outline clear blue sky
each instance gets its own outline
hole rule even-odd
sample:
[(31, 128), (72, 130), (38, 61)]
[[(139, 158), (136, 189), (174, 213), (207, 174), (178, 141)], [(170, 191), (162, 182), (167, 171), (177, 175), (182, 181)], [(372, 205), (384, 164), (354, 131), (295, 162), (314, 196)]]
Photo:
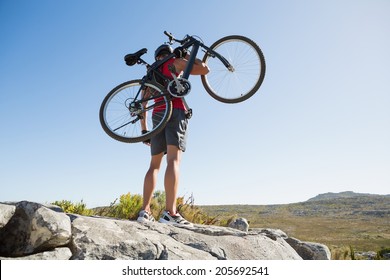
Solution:
[[(127, 67), (122, 59), (124, 55), (144, 47), (150, 49), (146, 57), (151, 62), (154, 49), (166, 40), (163, 31), (168, 30), (180, 38), (186, 34), (199, 35), (208, 45), (225, 35), (239, 34), (254, 39), (263, 50), (268, 65), (265, 81), (257, 94), (246, 102), (232, 105), (219, 103), (211, 98), (202, 87), (199, 77), (192, 77), (193, 89), (188, 100), (194, 111), (189, 130), (188, 149), (183, 158), (179, 194), (188, 196), (193, 193), (196, 204), (273, 204), (303, 201), (320, 193), (350, 190), (357, 192), (389, 194), (390, 187), (390, 0), (261, 1), (195, 1), (178, 4), (160, 1), (102, 1), (0, 0), (0, 201), (30, 200), (44, 203), (64, 199), (76, 202), (82, 200), (90, 207), (106, 205), (124, 193), (141, 194), (144, 175), (149, 163), (149, 148), (141, 144), (125, 144), (112, 139), (103, 132), (98, 119), (99, 106), (107, 93), (119, 83), (142, 76), (145, 70), (142, 66)], [(161, 173), (158, 189), (163, 190)]]

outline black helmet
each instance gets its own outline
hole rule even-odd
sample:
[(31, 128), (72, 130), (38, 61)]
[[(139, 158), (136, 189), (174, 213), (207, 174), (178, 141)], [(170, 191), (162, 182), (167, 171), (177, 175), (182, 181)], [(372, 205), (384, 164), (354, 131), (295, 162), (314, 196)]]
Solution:
[(173, 50), (171, 46), (167, 44), (164, 44), (160, 46), (155, 50), (155, 58), (156, 60), (158, 56), (164, 53), (171, 54), (173, 53)]

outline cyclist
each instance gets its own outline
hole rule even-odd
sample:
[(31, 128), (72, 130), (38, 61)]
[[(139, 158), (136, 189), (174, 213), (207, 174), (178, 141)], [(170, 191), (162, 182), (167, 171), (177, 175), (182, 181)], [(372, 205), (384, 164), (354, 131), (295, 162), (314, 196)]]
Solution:
[[(166, 196), (166, 208), (158, 222), (173, 224), (172, 223), (191, 225), (191, 223), (185, 220), (178, 212), (176, 208), (176, 202), (178, 190), (179, 174), (179, 169), (182, 153), (186, 148), (186, 134), (188, 122), (186, 115), (187, 108), (181, 98), (172, 98), (173, 111), (172, 115), (165, 128), (160, 133), (144, 143), (151, 146), (151, 159), (149, 168), (146, 173), (144, 180), (143, 195), (143, 207), (139, 214), (138, 221), (143, 222), (154, 221), (150, 207), (152, 196), (157, 182), (157, 178), (164, 155), (166, 154), (167, 158), (167, 166), (165, 171), (164, 184)], [(188, 62), (189, 54), (183, 48), (179, 47), (173, 50), (170, 45), (164, 44), (156, 48), (155, 55), (156, 61), (162, 59), (168, 55), (174, 53), (175, 57), (163, 64), (161, 70), (164, 76), (173, 79), (170, 70), (175, 69), (177, 76), (183, 72)], [(195, 75), (206, 75), (209, 71), (208, 67), (200, 59), (196, 59), (190, 74)], [(147, 130), (145, 123), (141, 129)]]

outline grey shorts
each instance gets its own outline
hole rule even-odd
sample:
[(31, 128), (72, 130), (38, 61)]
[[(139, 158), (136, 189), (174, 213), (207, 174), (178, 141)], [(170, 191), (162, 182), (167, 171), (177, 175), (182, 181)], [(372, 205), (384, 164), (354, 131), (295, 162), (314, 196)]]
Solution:
[(188, 120), (186, 117), (186, 112), (183, 110), (173, 108), (172, 115), (166, 126), (160, 133), (155, 136), (151, 138), (151, 154), (155, 155), (159, 154), (163, 152), (166, 153), (167, 151), (167, 145), (173, 145), (177, 147), (184, 152), (186, 148), (186, 145)]

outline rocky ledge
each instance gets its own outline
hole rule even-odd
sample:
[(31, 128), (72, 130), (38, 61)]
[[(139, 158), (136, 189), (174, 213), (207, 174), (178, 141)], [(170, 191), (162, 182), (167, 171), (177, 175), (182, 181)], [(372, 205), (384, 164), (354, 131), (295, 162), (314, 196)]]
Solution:
[(84, 260), (108, 259), (157, 260), (205, 260), (209, 259), (234, 260), (297, 260), (302, 259), (321, 260), (330, 259), (330, 251), (326, 246), (318, 243), (305, 242), (289, 237), (282, 230), (272, 229), (251, 229), (247, 231), (224, 227), (197, 225), (192, 226), (168, 225), (157, 223), (140, 224), (139, 222), (101, 217), (89, 217), (64, 213), (59, 207), (24, 201), (14, 203), (0, 203), (0, 259), (53, 259), (66, 260), (71, 259)]

